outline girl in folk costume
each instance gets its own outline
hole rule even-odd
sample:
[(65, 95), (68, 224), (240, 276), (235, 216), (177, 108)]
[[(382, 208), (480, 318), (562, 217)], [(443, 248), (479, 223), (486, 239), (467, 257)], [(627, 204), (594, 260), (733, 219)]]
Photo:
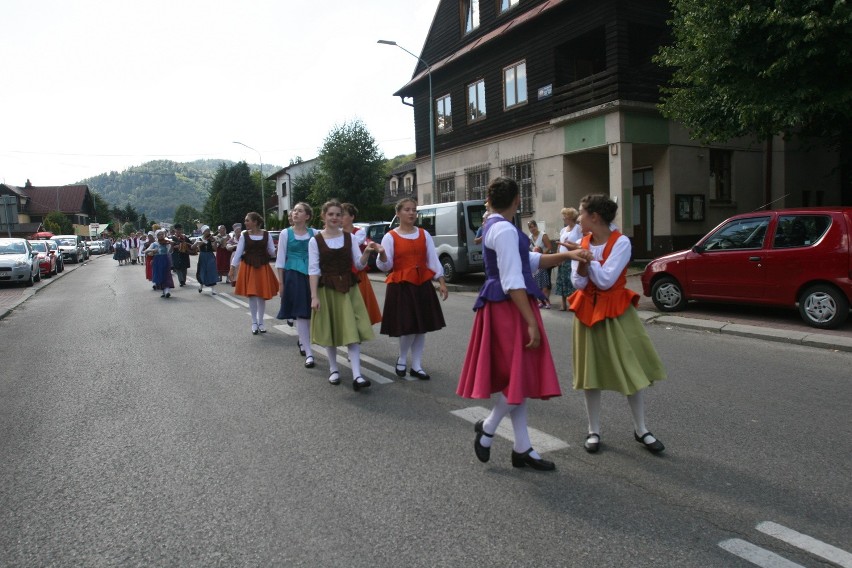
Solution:
[(144, 256), (145, 270), (145, 275), (147, 280), (152, 281), (153, 277), (152, 268), (153, 270), (153, 256), (147, 254), (150, 247), (155, 244), (155, 233), (151, 231), (147, 233), (146, 240), (140, 247), (140, 253)]
[(225, 247), (229, 254), (229, 271), (226, 279), (232, 287), (236, 287), (236, 280), (239, 266), (237, 266), (236, 271), (232, 270), (231, 264), (234, 258), (234, 254), (239, 243), (242, 231), (242, 224), (236, 222), (233, 226), (233, 230), (230, 235)]
[[(582, 232), (580, 226), (577, 222), (578, 213), (576, 209), (568, 207), (561, 210), (564, 226), (560, 232), (557, 252), (576, 250), (582, 237)], [(557, 273), (557, 281), (555, 287), (555, 293), (561, 298), (561, 304), (560, 311), (567, 311), (567, 298), (575, 291), (571, 283), (571, 265), (569, 261), (559, 265)]]
[(162, 290), (161, 297), (170, 298), (170, 290), (175, 287), (171, 272), (171, 260), (172, 246), (170, 241), (166, 237), (165, 231), (161, 230), (156, 233), (157, 241), (146, 249), (146, 255), (153, 257), (152, 268), (152, 281), (155, 289)]
[(545, 399), (561, 395), (558, 378), (537, 303), (543, 296), (531, 274), (537, 268), (547, 268), (581, 256), (580, 252), (568, 252), (546, 255), (529, 251), (530, 239), (510, 221), (519, 206), (518, 184), (512, 178), (498, 177), (489, 184), (488, 197), (491, 213), (484, 226), (482, 239), (486, 278), (473, 308), (476, 313), (469, 343), (456, 394), (466, 398), (486, 399), (499, 392), (497, 401), (488, 418), (476, 422), (474, 446), (476, 457), (483, 462), (488, 462), (494, 434), (506, 414), (511, 414), (515, 440), (511, 460), (514, 467), (530, 466), (540, 470), (551, 470), (556, 468), (552, 462), (544, 460), (532, 448), (527, 425), (527, 398)]
[(323, 205), (321, 214), (326, 226), (309, 241), (309, 280), (313, 315), (311, 319), (311, 341), (326, 347), (330, 373), (328, 380), (331, 385), (340, 385), (340, 375), (337, 362), (337, 346), (346, 345), (353, 374), (353, 390), (358, 391), (371, 385), (370, 381), (361, 376), (360, 359), (360, 342), (374, 338), (368, 314), (362, 297), (357, 287), (357, 277), (352, 269), (353, 263), (359, 272), (364, 266), (371, 250), (382, 250), (374, 242), (362, 253), (350, 234), (342, 230), (342, 205), (333, 199)]
[(589, 427), (584, 447), (588, 453), (597, 453), (601, 444), (600, 426), (601, 390), (611, 390), (626, 395), (633, 419), (635, 439), (652, 453), (662, 452), (665, 446), (645, 427), (644, 388), (666, 377), (665, 369), (635, 309), (639, 296), (626, 287), (626, 270), (631, 254), (631, 242), (611, 225), (618, 207), (607, 195), (588, 195), (581, 200), (578, 221), (585, 235), (580, 242), (588, 263), (572, 262), (572, 282), (577, 291), (569, 298), (570, 308), (575, 314), (573, 333), (573, 367), (574, 389), (584, 391)]
[(223, 277), (227, 278), (230, 267), (230, 260), (231, 252), (227, 250), (226, 245), (229, 239), (230, 238), (224, 225), (219, 225), (215, 237), (217, 242), (216, 255), (216, 267), (219, 280)]
[(204, 286), (211, 286), (211, 295), (217, 295), (214, 289), (219, 279), (216, 263), (216, 259), (215, 255), (218, 249), (218, 241), (211, 233), (210, 229), (206, 224), (201, 227), (202, 234), (199, 240), (191, 246), (199, 255), (197, 266), (197, 277), (199, 284), (199, 294), (203, 291)]
[(296, 320), (300, 353), (306, 356), (305, 368), (314, 368), (315, 363), (311, 347), (310, 329), (311, 309), (311, 294), (308, 274), (309, 254), (309, 241), (317, 232), (306, 225), (312, 217), (312, 208), (307, 203), (299, 202), (292, 208), (290, 216), (292, 226), (280, 234), (277, 256), (275, 265), (279, 272), (281, 304), (277, 319)]
[[(263, 219), (257, 212), (251, 212), (246, 215), (244, 222), (247, 229), (241, 233), (235, 252), (232, 257), (229, 278), (233, 283), (236, 279), (235, 294), (248, 297), (252, 321), (251, 332), (255, 335), (266, 332), (264, 321), (266, 301), (274, 297), (279, 288), (279, 283), (268, 261), (275, 256), (274, 243), (268, 232), (263, 229)], [(239, 264), (239, 276), (235, 275)]]
[(407, 352), (411, 351), (410, 376), (429, 381), (430, 377), (422, 368), (422, 356), (425, 345), (425, 334), (446, 327), (440, 303), (431, 280), (437, 280), (440, 284), (440, 295), (445, 301), (448, 294), (441, 263), (437, 256), (431, 234), (415, 226), (417, 216), (416, 203), (413, 199), (405, 198), (396, 203), (396, 211), (400, 224), (384, 236), (381, 245), (383, 252), (377, 259), (377, 267), (384, 272), (392, 271), (386, 279), (387, 283), (381, 333), (393, 337), (399, 337), (400, 349), (395, 371), (400, 378), (406, 375)]
[[(370, 319), (371, 324), (375, 324), (381, 322), (382, 318), (381, 311), (372, 287), (368, 274), (369, 267), (365, 265), (365, 268), (357, 274), (359, 281), (358, 285), (366, 306)], [(343, 213), (343, 230), (350, 233), (358, 244), (361, 251), (363, 252), (367, 246), (365, 242), (367, 236), (365, 230), (359, 227), (355, 227), (353, 223), (357, 214), (357, 209), (352, 203), (342, 203)]]

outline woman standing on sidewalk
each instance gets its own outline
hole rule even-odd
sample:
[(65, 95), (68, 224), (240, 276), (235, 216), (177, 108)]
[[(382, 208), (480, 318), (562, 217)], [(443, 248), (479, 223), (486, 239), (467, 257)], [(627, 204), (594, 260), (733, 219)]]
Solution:
[(601, 390), (610, 390), (626, 395), (634, 425), (634, 438), (652, 453), (663, 452), (664, 446), (645, 426), (644, 388), (666, 377), (665, 369), (635, 309), (639, 295), (626, 287), (626, 274), (631, 252), (630, 240), (611, 226), (618, 207), (607, 195), (587, 195), (581, 200), (578, 221), (585, 235), (580, 243), (588, 263), (572, 262), (572, 282), (577, 291), (569, 298), (570, 308), (575, 314), (573, 333), (573, 367), (574, 389), (584, 391), (588, 420), (588, 433), (584, 445), (587, 452), (596, 453), (601, 445)]
[(315, 364), (311, 346), (310, 328), (311, 314), (311, 294), (308, 274), (309, 256), (309, 241), (316, 233), (314, 229), (306, 227), (312, 216), (312, 208), (307, 203), (299, 202), (290, 210), (290, 221), (292, 226), (280, 233), (276, 263), (279, 275), (281, 304), (277, 319), (295, 320), (300, 352), (306, 357), (304, 364), (306, 368), (313, 368)]
[[(560, 232), (557, 252), (562, 252), (576, 250), (582, 237), (582, 231), (577, 221), (578, 213), (576, 209), (568, 207), (561, 210), (564, 226)], [(555, 288), (555, 292), (560, 298), (561, 302), (560, 311), (567, 311), (567, 297), (571, 295), (575, 290), (571, 282), (571, 262), (565, 262), (559, 265), (557, 272), (557, 280)]]
[[(252, 334), (266, 333), (264, 321), (266, 301), (275, 296), (279, 289), (279, 283), (269, 264), (270, 259), (275, 257), (275, 249), (273, 241), (268, 232), (263, 229), (263, 220), (259, 213), (251, 212), (246, 215), (244, 222), (247, 229), (242, 232), (237, 246), (232, 258), (229, 279), (236, 282), (235, 293), (248, 298), (252, 322), (251, 329)], [(239, 264), (239, 276), (235, 275)]]
[(337, 347), (346, 345), (353, 375), (352, 387), (356, 391), (371, 386), (370, 381), (361, 376), (360, 359), (360, 342), (372, 339), (374, 335), (363, 299), (357, 287), (357, 278), (352, 270), (353, 264), (358, 271), (364, 267), (370, 251), (381, 248), (372, 243), (363, 254), (350, 234), (342, 230), (342, 206), (337, 200), (330, 200), (322, 206), (322, 218), (326, 226), (309, 241), (309, 274), (312, 315), (311, 322), (311, 341), (326, 348), (330, 374), (328, 380), (331, 385), (340, 385), (340, 375), (337, 360)]
[(476, 313), (469, 343), (456, 394), (466, 398), (489, 399), (495, 392), (500, 394), (488, 418), (476, 422), (474, 447), (477, 458), (483, 462), (489, 461), (493, 435), (506, 414), (511, 415), (515, 441), (511, 460), (514, 467), (528, 466), (540, 470), (554, 470), (556, 465), (543, 459), (532, 448), (528, 430), (526, 402), (528, 398), (545, 399), (562, 395), (547, 337), (536, 302), (543, 296), (531, 276), (533, 268), (546, 268), (581, 256), (580, 252), (564, 252), (544, 256), (529, 250), (530, 240), (510, 220), (519, 206), (518, 184), (512, 178), (498, 177), (489, 184), (487, 197), (492, 211), (483, 229), (483, 250), (486, 278), (473, 309)]
[(443, 300), (447, 299), (448, 293), (444, 277), (443, 268), (437, 255), (431, 234), (414, 225), (417, 217), (416, 201), (405, 197), (396, 204), (396, 212), (400, 224), (384, 236), (381, 247), (384, 253), (377, 258), (377, 267), (388, 274), (381, 333), (393, 337), (399, 337), (400, 347), (395, 369), (397, 376), (402, 377), (406, 374), (408, 352), (411, 352), (410, 376), (429, 381), (430, 377), (422, 368), (422, 357), (425, 346), (425, 334), (446, 327), (440, 303), (432, 281), (437, 280), (440, 286), (440, 294)]
[[(540, 231), (535, 220), (529, 220), (528, 227), (530, 231), (531, 251), (544, 254), (551, 252), (551, 242), (548, 236)], [(541, 267), (534, 273), (534, 279), (537, 285), (542, 291), (544, 299), (539, 302), (539, 307), (545, 309), (550, 309), (551, 272), (549, 267), (546, 269)]]

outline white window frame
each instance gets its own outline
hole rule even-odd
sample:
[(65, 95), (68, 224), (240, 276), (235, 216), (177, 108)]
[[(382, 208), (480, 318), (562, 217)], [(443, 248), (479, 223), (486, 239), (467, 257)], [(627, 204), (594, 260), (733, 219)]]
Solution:
[(439, 134), (447, 133), (452, 131), (452, 107), (451, 94), (447, 94), (435, 99), (436, 109), (435, 115), (436, 125), (436, 132)]
[(480, 25), (480, 17), (479, 0), (461, 0), (462, 15), (462, 23), (464, 34), (468, 34), (478, 29)]
[[(485, 92), (485, 78), (481, 78), (467, 85), (467, 122), (471, 123), (485, 119), (487, 115), (486, 111)], [(473, 95), (475, 107), (471, 107), (471, 95)]]
[[(524, 105), (528, 103), (526, 64), (525, 59), (503, 68), (503, 83), (504, 109), (509, 109)], [(511, 89), (511, 96), (515, 101), (510, 104), (510, 87)], [(519, 76), (523, 77), (519, 81)]]

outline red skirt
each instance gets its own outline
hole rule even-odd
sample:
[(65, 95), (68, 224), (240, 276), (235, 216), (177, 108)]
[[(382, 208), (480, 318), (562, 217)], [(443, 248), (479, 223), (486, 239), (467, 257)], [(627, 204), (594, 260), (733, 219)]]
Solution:
[(524, 347), (529, 341), (526, 322), (512, 301), (488, 302), (476, 313), (463, 368), (456, 393), (464, 398), (489, 399), (493, 393), (502, 392), (510, 404), (521, 404), (526, 398), (543, 399), (562, 395), (548, 340), (535, 299), (528, 297), (530, 305), (537, 322), (541, 339), (539, 347), (532, 349)]
[(216, 260), (216, 267), (218, 275), (223, 276), (229, 275), (231, 255), (232, 253), (222, 246), (216, 250), (215, 256)]
[(371, 324), (375, 324), (382, 321), (382, 314), (366, 270), (359, 272), (358, 276), (360, 279), (358, 286), (365, 303)]
[(238, 295), (246, 297), (256, 296), (268, 300), (279, 294), (279, 282), (272, 269), (269, 264), (265, 264), (258, 268), (253, 267), (244, 261), (240, 262), (237, 280), (234, 292)]
[(153, 256), (145, 255), (145, 275), (147, 280), (151, 281), (153, 278)]

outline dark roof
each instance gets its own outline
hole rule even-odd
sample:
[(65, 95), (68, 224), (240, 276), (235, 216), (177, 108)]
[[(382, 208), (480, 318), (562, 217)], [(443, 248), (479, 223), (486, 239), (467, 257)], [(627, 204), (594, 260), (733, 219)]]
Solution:
[(547, 0), (541, 4), (533, 7), (511, 19), (499, 25), (494, 29), (481, 36), (475, 37), (469, 42), (454, 52), (440, 60), (431, 64), (430, 68), (424, 69), (418, 73), (405, 85), (396, 92), (394, 96), (406, 97), (411, 96), (411, 87), (428, 76), (430, 72), (434, 72), (448, 64), (486, 44), (486, 43), (507, 33), (520, 25), (540, 16), (549, 10), (561, 4), (567, 0)]
[(391, 171), (391, 175), (394, 175), (411, 171), (416, 171), (416, 166), (414, 161), (410, 161), (405, 163), (398, 166)]
[(36, 215), (44, 215), (57, 209), (61, 212), (75, 214), (86, 211), (86, 198), (89, 191), (88, 185), (79, 185), (53, 186), (44, 186), (40, 187), (30, 186), (22, 189), (30, 198), (28, 213)]

